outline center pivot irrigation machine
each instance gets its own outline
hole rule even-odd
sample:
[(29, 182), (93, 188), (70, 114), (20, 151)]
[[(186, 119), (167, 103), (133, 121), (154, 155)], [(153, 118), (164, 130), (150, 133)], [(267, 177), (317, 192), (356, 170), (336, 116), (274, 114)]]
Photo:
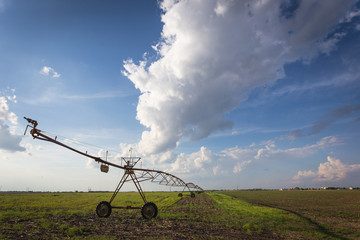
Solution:
[[(27, 125), (24, 135), (26, 134), (28, 127), (32, 128), (30, 132), (33, 138), (54, 143), (92, 159), (101, 164), (100, 169), (103, 172), (107, 173), (110, 166), (122, 169), (124, 169), (124, 173), (113, 194), (109, 202), (103, 201), (98, 204), (96, 208), (96, 212), (99, 217), (109, 217), (113, 209), (141, 209), (141, 213), (144, 218), (147, 219), (155, 218), (158, 213), (158, 207), (152, 202), (148, 202), (139, 182), (149, 181), (164, 185), (170, 186), (183, 187), (182, 193), (187, 189), (191, 193), (190, 196), (195, 197), (194, 192), (203, 192), (202, 188), (192, 183), (186, 183), (181, 179), (171, 174), (157, 170), (139, 168), (135, 168), (135, 165), (140, 161), (141, 157), (122, 157), (120, 165), (107, 161), (107, 157), (105, 161), (99, 157), (97, 157), (71, 147), (57, 140), (57, 137), (53, 138), (49, 137), (41, 130), (37, 128), (38, 124), (36, 120), (24, 117), (30, 125)], [(112, 206), (111, 204), (125, 182), (128, 182), (132, 180), (144, 202), (143, 207), (123, 206)], [(179, 192), (179, 197), (183, 197), (183, 194)]]

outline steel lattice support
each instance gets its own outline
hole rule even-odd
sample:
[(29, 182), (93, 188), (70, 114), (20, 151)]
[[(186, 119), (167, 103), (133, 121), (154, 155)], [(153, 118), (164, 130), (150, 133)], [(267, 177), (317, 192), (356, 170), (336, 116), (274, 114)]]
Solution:
[[(32, 138), (54, 143), (82, 155), (93, 159), (97, 162), (102, 164), (100, 169), (104, 172), (108, 172), (109, 166), (119, 168), (125, 170), (124, 174), (118, 184), (109, 202), (104, 201), (99, 203), (96, 209), (98, 216), (103, 217), (108, 217), (111, 213), (111, 208), (122, 208), (141, 209), (143, 217), (148, 219), (151, 218), (156, 217), (158, 211), (155, 204), (147, 201), (144, 193), (139, 182), (148, 181), (157, 183), (161, 185), (183, 187), (183, 192), (187, 188), (191, 193), (191, 197), (195, 196), (192, 191), (204, 192), (202, 188), (192, 183), (186, 183), (181, 179), (171, 174), (157, 170), (138, 168), (133, 167), (142, 159), (137, 157), (122, 158), (126, 165), (119, 165), (89, 154), (78, 150), (63, 143), (57, 140), (58, 137), (52, 138), (43, 133), (40, 129), (37, 129), (38, 124), (36, 120), (25, 118), (30, 125), (27, 125), (24, 135), (26, 134), (28, 127), (32, 128), (30, 132)], [(145, 204), (143, 207), (133, 207), (129, 206), (123, 207), (119, 207), (111, 206), (111, 204), (124, 184), (124, 183), (132, 180)]]
[(124, 173), (121, 179), (114, 192), (109, 202), (111, 204), (114, 199), (122, 187), (126, 181), (129, 175), (129, 174)]

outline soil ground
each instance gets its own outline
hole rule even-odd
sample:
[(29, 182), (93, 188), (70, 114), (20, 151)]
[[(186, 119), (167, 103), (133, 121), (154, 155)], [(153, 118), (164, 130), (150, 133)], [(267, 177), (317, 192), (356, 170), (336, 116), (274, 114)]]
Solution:
[(112, 214), (107, 218), (98, 218), (95, 213), (90, 213), (86, 215), (73, 214), (73, 215), (64, 214), (50, 215), (45, 216), (41, 219), (32, 218), (24, 219), (10, 218), (5, 221), (12, 227), (0, 229), (0, 238), (9, 239), (54, 239), (75, 238), (80, 239), (84, 238), (89, 239), (280, 239), (278, 236), (270, 232), (266, 233), (252, 233), (250, 234), (240, 227), (229, 226), (219, 223), (213, 222), (215, 217), (221, 214), (212, 199), (206, 194), (200, 194), (193, 198), (184, 198), (180, 200), (172, 206), (161, 210), (157, 218), (150, 220), (146, 220), (141, 217), (140, 210), (114, 210)]

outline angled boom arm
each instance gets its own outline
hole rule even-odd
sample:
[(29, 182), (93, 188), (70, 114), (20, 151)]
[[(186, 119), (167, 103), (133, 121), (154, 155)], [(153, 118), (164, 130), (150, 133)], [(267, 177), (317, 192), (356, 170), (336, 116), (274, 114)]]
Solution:
[[(57, 138), (52, 138), (43, 133), (40, 129), (37, 128), (38, 122), (29, 118), (24, 117), (29, 123), (26, 127), (24, 134), (25, 135), (29, 126), (31, 128), (30, 133), (34, 139), (37, 139), (54, 143), (77, 153), (92, 159), (97, 162), (118, 168), (123, 169), (127, 172), (132, 172), (136, 171), (137, 173), (136, 175), (138, 182), (146, 181), (150, 180), (150, 181), (159, 183), (161, 185), (173, 186), (188, 188), (190, 192), (192, 189), (196, 191), (204, 191), (201, 187), (192, 183), (186, 183), (181, 179), (171, 174), (162, 171), (149, 169), (135, 168), (134, 167), (135, 164), (130, 164), (128, 163), (123, 166), (104, 160), (100, 158), (78, 150), (63, 143), (57, 140)], [(125, 181), (130, 181), (133, 179), (126, 179)]]

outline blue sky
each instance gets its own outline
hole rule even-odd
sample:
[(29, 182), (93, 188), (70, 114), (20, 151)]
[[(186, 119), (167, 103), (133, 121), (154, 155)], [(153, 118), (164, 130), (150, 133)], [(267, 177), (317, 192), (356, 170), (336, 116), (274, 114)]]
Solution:
[[(135, 155), (142, 156), (141, 166), (166, 171), (208, 189), (313, 187), (328, 186), (359, 187), (360, 177), (359, 142), (360, 106), (360, 3), (356, 1), (170, 1), (97, 1), (44, 0), (24, 1), (0, 0), (0, 162), (0, 190), (32, 190), (51, 191), (74, 190), (112, 190), (122, 173), (120, 169), (110, 169), (108, 174), (100, 173), (98, 164), (81, 156), (55, 145), (32, 139), (29, 134), (22, 136), (26, 126), (25, 116), (39, 121), (39, 128), (81, 150), (103, 157), (108, 149), (110, 161), (119, 162), (119, 156), (127, 156), (131, 147)], [(146, 190), (159, 189), (155, 184), (148, 184)]]

